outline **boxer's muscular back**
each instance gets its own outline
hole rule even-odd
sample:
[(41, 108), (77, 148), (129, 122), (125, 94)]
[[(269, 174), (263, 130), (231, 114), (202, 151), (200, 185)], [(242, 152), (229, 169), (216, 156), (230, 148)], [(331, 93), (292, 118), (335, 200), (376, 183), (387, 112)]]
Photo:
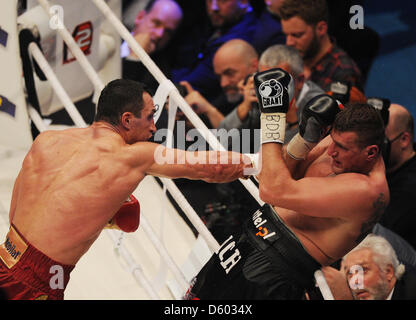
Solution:
[(86, 251), (98, 236), (102, 229), (123, 202), (135, 189), (144, 176), (144, 171), (139, 167), (132, 167), (127, 156), (121, 151), (125, 146), (123, 139), (107, 128), (97, 128), (92, 126), (88, 128), (46, 132), (38, 136), (23, 163), (22, 168), (14, 188), (10, 215), (11, 221), (29, 242), (51, 258), (66, 264), (75, 264)]

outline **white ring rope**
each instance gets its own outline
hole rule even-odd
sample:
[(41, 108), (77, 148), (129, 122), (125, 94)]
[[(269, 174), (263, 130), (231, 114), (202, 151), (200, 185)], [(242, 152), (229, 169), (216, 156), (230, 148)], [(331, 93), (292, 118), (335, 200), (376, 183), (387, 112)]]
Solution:
[(141, 215), (140, 224), (143, 229), (146, 233), (154, 246), (160, 254), (162, 258), (166, 263), (183, 289), (183, 293), (189, 288), (189, 284), (187, 281), (185, 276), (169, 254), (165, 247), (156, 235), (156, 234), (147, 220), (144, 215)]
[(160, 178), (171, 194), (177, 203), (181, 208), (199, 233), (204, 239), (207, 243), (208, 247), (214, 252), (218, 252), (220, 246), (217, 241), (212, 235), (204, 223), (203, 223), (198, 215), (172, 180), (165, 178)]
[(137, 264), (131, 256), (129, 252), (122, 246), (120, 242), (120, 238), (114, 233), (118, 232), (114, 230), (106, 230), (106, 232), (114, 242), (115, 246), (114, 250), (115, 250), (116, 254), (120, 255), (126, 262), (129, 267), (129, 271), (140, 285), (142, 286), (151, 298), (153, 300), (160, 300), (160, 298), (156, 291), (151, 284), (144, 275), (142, 268)]
[(47, 129), (47, 127), (43, 121), (42, 118), (35, 108), (32, 107), (34, 106), (28, 105), (28, 111), (30, 118), (33, 122), (39, 131), (40, 132), (46, 131)]

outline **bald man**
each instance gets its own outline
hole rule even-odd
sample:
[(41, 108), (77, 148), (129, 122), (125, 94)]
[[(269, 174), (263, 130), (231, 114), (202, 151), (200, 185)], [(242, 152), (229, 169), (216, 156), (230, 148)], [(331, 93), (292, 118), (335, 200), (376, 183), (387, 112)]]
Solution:
[[(169, 50), (165, 50), (168, 45), (171, 41), (183, 18), (183, 13), (181, 7), (173, 0), (151, 0), (144, 9), (139, 12), (136, 17), (134, 30), (132, 32), (133, 37), (158, 66), (167, 77), (171, 77), (171, 55)], [(159, 83), (142, 63), (135, 53), (129, 48), (128, 43), (124, 41), (121, 46), (122, 68), (122, 78), (143, 82), (154, 92), (158, 88)]]
[[(165, 48), (171, 39), (173, 34), (178, 27), (182, 19), (183, 15), (181, 7), (173, 0), (158, 0), (149, 2), (148, 8), (140, 11), (135, 20), (135, 27), (133, 31), (133, 35), (136, 40), (148, 54), (151, 54)], [(138, 58), (133, 51), (129, 50), (129, 57), (137, 59)]]
[(380, 224), (389, 229), (397, 233), (410, 243), (416, 249), (416, 235), (414, 231), (416, 227), (416, 203), (414, 199), (416, 198), (416, 161), (414, 145), (414, 121), (412, 116), (409, 111), (403, 106), (396, 104), (391, 104), (389, 111), (389, 121), (385, 132), (387, 137), (390, 151), (386, 165), (387, 171), (387, 178), (391, 194), (391, 199), (389, 204), (380, 220)]
[(181, 84), (187, 89), (188, 93), (185, 99), (195, 110), (198, 114), (205, 115), (209, 120), (210, 124), (213, 128), (217, 128), (220, 123), (224, 118), (224, 116), (233, 110), (238, 105), (243, 104), (248, 106), (256, 100), (255, 96), (249, 97), (244, 96), (238, 86), (239, 82), (243, 80), (249, 75), (257, 71), (258, 63), (258, 56), (256, 50), (246, 41), (239, 39), (233, 39), (223, 44), (217, 51), (213, 59), (213, 64), (215, 73), (218, 77), (225, 99), (215, 101), (212, 104), (206, 99), (187, 82), (182, 80)]

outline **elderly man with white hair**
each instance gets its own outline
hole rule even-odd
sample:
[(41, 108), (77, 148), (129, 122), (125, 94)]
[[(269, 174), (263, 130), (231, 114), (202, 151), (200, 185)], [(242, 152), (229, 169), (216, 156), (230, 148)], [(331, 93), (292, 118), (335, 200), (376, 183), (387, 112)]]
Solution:
[(388, 241), (384, 238), (370, 233), (363, 241), (347, 254), (342, 259), (340, 271), (330, 267), (323, 268), (323, 272), (330, 287), (335, 299), (374, 300), (412, 300), (416, 299), (416, 275), (413, 269), (406, 270), (405, 266), (398, 260), (395, 251)]

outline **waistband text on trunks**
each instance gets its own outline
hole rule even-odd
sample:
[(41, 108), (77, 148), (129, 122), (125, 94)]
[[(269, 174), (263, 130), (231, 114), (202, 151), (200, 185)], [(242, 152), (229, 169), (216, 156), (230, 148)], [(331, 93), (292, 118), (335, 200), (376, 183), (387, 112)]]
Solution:
[(11, 226), (8, 233), (6, 237), (6, 241), (0, 246), (0, 258), (3, 262), (9, 269), (13, 267), (20, 259), (28, 247), (26, 243), (12, 226)]

